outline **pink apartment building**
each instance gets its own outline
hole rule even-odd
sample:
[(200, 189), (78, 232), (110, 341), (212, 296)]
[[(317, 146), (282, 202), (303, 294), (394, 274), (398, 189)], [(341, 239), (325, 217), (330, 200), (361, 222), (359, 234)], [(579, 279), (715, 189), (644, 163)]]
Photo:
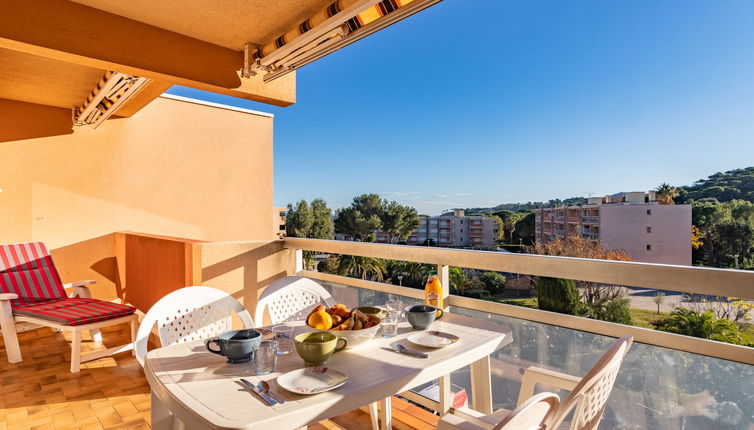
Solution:
[(606, 249), (625, 249), (636, 261), (667, 264), (691, 265), (691, 205), (659, 205), (653, 192), (628, 192), (605, 197), (590, 198), (586, 205), (552, 208), (536, 209), (535, 239), (539, 243), (546, 243), (562, 237), (579, 235), (589, 239), (599, 240)]

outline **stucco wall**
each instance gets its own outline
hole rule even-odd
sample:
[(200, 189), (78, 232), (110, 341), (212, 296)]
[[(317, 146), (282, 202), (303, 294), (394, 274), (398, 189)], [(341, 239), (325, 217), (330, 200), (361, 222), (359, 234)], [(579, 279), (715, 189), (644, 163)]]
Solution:
[[(603, 245), (608, 248), (623, 248), (637, 261), (666, 264), (691, 265), (691, 205), (658, 205), (639, 204), (635, 205), (600, 205), (600, 239)], [(651, 233), (647, 233), (647, 227), (651, 227)], [(651, 245), (651, 250), (647, 250), (647, 245)], [(651, 214), (647, 215), (647, 210), (651, 210)]]
[(96, 279), (113, 289), (118, 272), (114, 256), (114, 231), (130, 231), (211, 241), (250, 240), (272, 240), (272, 118), (159, 97), (132, 118), (108, 120), (97, 129), (76, 128), (73, 134), (0, 143), (0, 244), (41, 240), (52, 249), (65, 281), (80, 279)]

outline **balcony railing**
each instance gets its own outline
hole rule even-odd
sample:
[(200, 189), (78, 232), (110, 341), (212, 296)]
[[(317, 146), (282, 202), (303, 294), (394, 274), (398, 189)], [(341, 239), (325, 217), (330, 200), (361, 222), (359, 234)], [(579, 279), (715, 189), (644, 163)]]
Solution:
[(599, 216), (582, 216), (581, 218), (582, 222), (591, 223), (598, 223), (600, 218)]
[[(754, 400), (746, 393), (754, 374), (754, 349), (747, 347), (641, 328), (452, 295), (445, 292), (450, 311), (499, 322), (514, 330), (514, 343), (492, 356), (494, 407), (515, 407), (521, 368), (534, 364), (582, 376), (610, 343), (610, 338), (630, 334), (637, 342), (627, 358), (616, 385), (603, 426), (618, 429), (648, 428), (667, 429), (684, 428), (720, 428), (728, 419), (736, 425), (725, 427), (747, 429), (754, 423)], [(298, 251), (303, 250), (436, 264), (443, 283), (447, 287), (449, 266), (513, 273), (564, 278), (603, 283), (726, 297), (751, 297), (754, 272), (705, 268), (478, 251), (290, 238), (284, 241), (285, 247)], [(301, 274), (340, 289), (355, 289), (345, 297), (359, 297), (359, 305), (380, 304), (390, 295), (403, 296), (406, 302), (419, 301), (424, 297), (422, 290), (324, 273), (301, 270)], [(465, 387), (469, 379), (468, 369), (453, 373), (453, 383)], [(727, 418), (711, 409), (697, 408), (698, 401), (730, 409)], [(411, 398), (431, 408), (435, 404), (429, 399)], [(693, 425), (699, 420), (705, 420), (701, 427)]]
[[(450, 266), (511, 273), (562, 278), (610, 284), (715, 296), (751, 298), (754, 272), (747, 271), (602, 260), (449, 249), (296, 238), (286, 238), (283, 243), (288, 249), (309, 250), (325, 253), (342, 254), (435, 264), (442, 270)], [(615, 337), (625, 334), (633, 335), (636, 341), (745, 363), (754, 365), (754, 350), (746, 347), (647, 329), (491, 302), (474, 300), (459, 296), (449, 296), (449, 304), (506, 316), (525, 319)], [(411, 290), (391, 285), (314, 272), (305, 272), (307, 276), (391, 293), (421, 296), (421, 291)]]

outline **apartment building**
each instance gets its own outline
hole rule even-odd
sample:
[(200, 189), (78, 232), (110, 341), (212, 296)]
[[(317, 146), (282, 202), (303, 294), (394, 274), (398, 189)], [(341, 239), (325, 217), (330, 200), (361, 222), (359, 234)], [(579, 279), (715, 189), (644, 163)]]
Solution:
[[(420, 225), (409, 237), (405, 242), (410, 245), (419, 245), (428, 240), (433, 241), (435, 245), (445, 247), (495, 247), (498, 234), (498, 226), (494, 218), (479, 216), (466, 216), (463, 209), (455, 209), (453, 216), (439, 216), (423, 218)], [(390, 239), (387, 233), (378, 230), (376, 237), (377, 243), (389, 243)]]
[(536, 209), (535, 236), (537, 243), (547, 243), (556, 239), (571, 236), (581, 236), (588, 239), (599, 240), (606, 249), (625, 249), (636, 261), (667, 264), (691, 265), (691, 205), (660, 205), (656, 199), (655, 193), (651, 191), (618, 193), (610, 196), (589, 198), (586, 205), (552, 208)]

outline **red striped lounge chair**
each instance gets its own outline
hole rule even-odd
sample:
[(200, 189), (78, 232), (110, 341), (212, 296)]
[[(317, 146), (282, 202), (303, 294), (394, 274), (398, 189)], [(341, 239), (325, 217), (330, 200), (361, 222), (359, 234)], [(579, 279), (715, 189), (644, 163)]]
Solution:
[[(63, 285), (51, 257), (44, 244), (40, 242), (19, 244), (0, 245), (0, 325), (8, 359), (10, 363), (22, 362), (22, 358), (17, 336), (16, 323), (29, 323), (72, 332), (71, 373), (79, 372), (80, 363), (116, 353), (132, 349), (137, 326), (137, 317), (133, 306), (93, 299), (88, 286), (96, 281), (80, 281)], [(100, 328), (119, 324), (130, 322), (132, 340), (129, 344), (81, 355), (81, 332), (88, 330), (94, 342), (101, 342)], [(66, 293), (66, 289), (71, 291), (70, 297)]]

